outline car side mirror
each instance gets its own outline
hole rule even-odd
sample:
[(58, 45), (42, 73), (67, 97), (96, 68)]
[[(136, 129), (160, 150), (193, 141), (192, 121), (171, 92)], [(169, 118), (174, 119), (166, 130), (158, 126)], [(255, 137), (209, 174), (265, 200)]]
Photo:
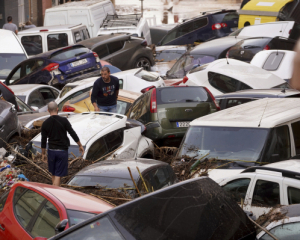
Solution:
[(35, 106), (31, 106), (31, 107), (34, 111), (39, 112), (39, 108)]
[(61, 221), (56, 225), (55, 230), (55, 234), (57, 234), (64, 231), (66, 226), (67, 226), (68, 222), (68, 219), (65, 219)]
[(271, 159), (272, 163), (275, 162), (279, 162), (280, 160), (279, 154), (272, 154)]

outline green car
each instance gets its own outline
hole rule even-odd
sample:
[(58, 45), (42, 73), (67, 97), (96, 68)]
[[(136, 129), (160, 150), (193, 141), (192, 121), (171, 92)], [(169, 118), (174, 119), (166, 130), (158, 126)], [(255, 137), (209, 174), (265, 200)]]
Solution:
[(145, 125), (147, 129), (144, 135), (153, 140), (158, 146), (179, 146), (184, 135), (191, 121), (202, 116), (218, 111), (220, 109), (213, 96), (207, 88), (198, 86), (174, 86), (158, 88), (152, 86), (142, 90), (144, 94), (134, 101), (130, 108), (126, 112), (127, 117), (141, 122)]

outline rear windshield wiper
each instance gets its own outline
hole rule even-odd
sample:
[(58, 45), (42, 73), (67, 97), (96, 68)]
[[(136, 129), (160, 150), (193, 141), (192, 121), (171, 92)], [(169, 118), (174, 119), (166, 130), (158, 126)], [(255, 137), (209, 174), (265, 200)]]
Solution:
[(260, 46), (250, 45), (246, 45), (245, 47), (244, 45), (244, 49), (258, 48), (262, 48)]
[(77, 56), (85, 54), (87, 52), (82, 52), (75, 54), (75, 56)]
[(184, 100), (187, 102), (201, 102), (201, 101), (189, 99)]

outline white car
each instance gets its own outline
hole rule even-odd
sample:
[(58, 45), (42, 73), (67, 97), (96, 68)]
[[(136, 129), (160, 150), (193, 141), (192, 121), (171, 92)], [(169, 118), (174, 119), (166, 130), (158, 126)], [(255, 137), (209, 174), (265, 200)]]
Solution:
[(300, 171), (300, 160), (288, 160), (280, 162), (265, 165), (261, 167), (254, 167), (248, 168), (241, 173), (237, 175), (218, 181), (219, 185), (235, 199), (242, 207), (244, 211), (253, 213), (253, 217), (257, 218), (261, 215), (270, 211), (274, 207), (281, 205), (300, 204), (300, 181), (299, 177)]
[(47, 104), (52, 101), (53, 101), (59, 96), (60, 92), (60, 91), (53, 87), (48, 85), (36, 84), (20, 84), (18, 85), (11, 85), (9, 86), (10, 88), (15, 94), (18, 97), (36, 111), (41, 112), (46, 112), (47, 110)]
[[(141, 68), (139, 69), (134, 69), (120, 72), (112, 74), (114, 76), (119, 78), (119, 83), (120, 89), (129, 90), (133, 92), (137, 92), (140, 93), (142, 89), (146, 88), (150, 86), (161, 87), (165, 86), (164, 80), (160, 77), (158, 73), (148, 72)], [(70, 83), (65, 85), (60, 94), (56, 102), (59, 106), (59, 110), (63, 106), (65, 102), (83, 93), (88, 91), (92, 88), (94, 83), (99, 77), (93, 77), (87, 79)]]
[(215, 96), (240, 90), (251, 89), (266, 89), (283, 86), (287, 83), (284, 80), (273, 74), (265, 70), (253, 65), (238, 60), (232, 59), (220, 59), (215, 61), (208, 64), (202, 65), (191, 70), (186, 76), (181, 84), (185, 84), (189, 86), (203, 86), (208, 88)]
[(13, 68), (21, 62), (27, 59), (28, 59), (28, 57), (24, 48), (19, 39), (15, 33), (9, 30), (4, 30), (0, 29), (0, 81), (4, 81), (8, 76)]
[(285, 80), (288, 81), (291, 79), (293, 70), (293, 61), (295, 57), (296, 53), (296, 52), (292, 51), (282, 50), (264, 50), (266, 51), (261, 51), (256, 54), (253, 58), (250, 63), (251, 64), (271, 72), (272, 73)]
[[(154, 146), (151, 139), (143, 136), (142, 134), (145, 128), (141, 123), (133, 120), (128, 120), (125, 115), (109, 113), (91, 112), (89, 113), (75, 114), (68, 118), (73, 128), (77, 134), (85, 150), (83, 158), (89, 160), (94, 161), (104, 156), (113, 151), (116, 151), (109, 157), (110, 159), (117, 158), (123, 159), (134, 158), (154, 158)], [(69, 154), (71, 158), (72, 154), (80, 156), (78, 145), (74, 141), (70, 135), (68, 134), (70, 141)], [(34, 154), (36, 151), (40, 152), (41, 140), (41, 133), (32, 140), (32, 150)], [(106, 157), (101, 160), (107, 159)]]

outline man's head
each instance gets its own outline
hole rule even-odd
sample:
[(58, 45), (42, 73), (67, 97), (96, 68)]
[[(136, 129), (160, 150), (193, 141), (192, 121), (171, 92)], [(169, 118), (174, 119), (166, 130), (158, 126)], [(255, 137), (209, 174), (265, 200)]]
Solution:
[(101, 70), (101, 76), (104, 81), (108, 81), (110, 77), (110, 69), (107, 67), (103, 67)]
[(7, 17), (7, 22), (10, 22), (8, 23), (12, 22), (12, 17), (10, 16)]
[(27, 25), (32, 25), (31, 21), (28, 21), (24, 24)]
[(50, 114), (51, 115), (56, 115), (58, 112), (58, 106), (56, 102), (53, 101), (49, 103), (48, 106), (48, 111)]

